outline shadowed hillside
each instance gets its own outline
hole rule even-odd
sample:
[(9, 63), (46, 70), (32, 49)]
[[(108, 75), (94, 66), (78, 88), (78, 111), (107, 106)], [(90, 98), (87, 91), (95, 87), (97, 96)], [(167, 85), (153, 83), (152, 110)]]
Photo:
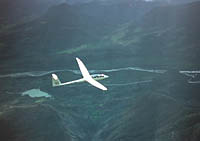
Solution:
[[(189, 83), (194, 79), (198, 79), (199, 73), (180, 73), (181, 70), (199, 70), (199, 16), (200, 2), (177, 5), (162, 5), (151, 3), (139, 2), (135, 5), (130, 5), (126, 2), (122, 4), (114, 3), (104, 4), (96, 2), (77, 5), (60, 4), (52, 7), (43, 15), (33, 20), (2, 28), (0, 32), (0, 121), (0, 140), (9, 141), (79, 141), (173, 141), (200, 141), (199, 110), (200, 106), (199, 85), (199, 79), (194, 83)], [(86, 83), (56, 87), (52, 87), (51, 73), (56, 73), (62, 82), (80, 79), (81, 75), (74, 57), (78, 57), (84, 62), (91, 73), (104, 73), (110, 77), (99, 82), (108, 87), (108, 91), (101, 91)], [(38, 94), (46, 92), (50, 97), (32, 97), (21, 94), (33, 88)]]
[[(19, 62), (14, 67), (26, 64), (24, 61), (30, 62), (34, 62), (37, 64), (43, 64), (44, 67), (50, 64), (54, 64), (63, 60), (70, 61), (65, 64), (70, 64), (72, 56), (79, 55), (75, 53), (87, 49), (94, 49), (93, 44), (97, 43), (108, 34), (110, 33), (124, 23), (137, 20), (144, 14), (143, 12), (139, 14), (140, 9), (135, 7), (138, 6), (148, 11), (152, 5), (148, 5), (145, 3), (139, 3), (135, 6), (132, 6), (126, 3), (120, 4), (102, 5), (98, 3), (88, 3), (90, 4), (79, 5), (75, 5), (71, 6), (66, 4), (63, 4), (49, 8), (49, 10), (41, 17), (31, 21), (20, 24), (13, 25), (2, 29), (0, 34), (1, 50), (1, 58), (5, 58), (8, 56), (14, 56), (19, 57)], [(124, 9), (123, 12), (119, 9)], [(89, 12), (93, 10), (93, 13)], [(43, 62), (39, 61), (43, 59)], [(22, 58), (25, 57), (26, 59)]]
[(6, 26), (8, 24), (14, 24), (17, 22), (21, 22), (25, 21), (30, 20), (40, 15), (46, 11), (50, 6), (55, 5), (61, 3), (61, 0), (60, 1), (59, 3), (59, 0), (45, 0), (41, 1), (37, 0), (32, 1), (20, 0), (11, 1), (13, 0), (1, 0), (0, 3), (0, 29), (2, 25)]

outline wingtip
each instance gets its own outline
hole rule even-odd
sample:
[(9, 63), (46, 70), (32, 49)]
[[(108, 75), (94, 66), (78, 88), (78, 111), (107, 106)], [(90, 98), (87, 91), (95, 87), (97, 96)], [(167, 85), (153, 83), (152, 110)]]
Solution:
[(106, 91), (109, 89), (105, 88), (102, 90)]

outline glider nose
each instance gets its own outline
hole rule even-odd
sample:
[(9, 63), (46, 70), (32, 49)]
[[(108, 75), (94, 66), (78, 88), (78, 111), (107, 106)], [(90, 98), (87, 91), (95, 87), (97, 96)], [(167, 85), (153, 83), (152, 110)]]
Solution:
[(104, 75), (105, 79), (106, 78), (110, 77), (108, 75)]

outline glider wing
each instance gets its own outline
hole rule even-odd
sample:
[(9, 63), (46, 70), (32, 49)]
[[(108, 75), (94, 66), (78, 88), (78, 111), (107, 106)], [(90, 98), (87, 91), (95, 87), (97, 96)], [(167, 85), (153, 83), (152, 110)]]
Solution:
[(78, 64), (81, 72), (83, 76), (83, 78), (91, 78), (91, 77), (86, 67), (83, 63), (79, 58), (76, 58)]
[(83, 76), (83, 77), (85, 80), (86, 81), (92, 85), (102, 90), (107, 90), (107, 88), (100, 83), (93, 79), (90, 75), (86, 67), (83, 63), (79, 58), (76, 58), (78, 64), (81, 72)]
[(105, 91), (106, 90), (108, 89), (100, 83), (95, 80), (92, 78), (86, 78), (85, 80), (92, 85), (100, 89)]

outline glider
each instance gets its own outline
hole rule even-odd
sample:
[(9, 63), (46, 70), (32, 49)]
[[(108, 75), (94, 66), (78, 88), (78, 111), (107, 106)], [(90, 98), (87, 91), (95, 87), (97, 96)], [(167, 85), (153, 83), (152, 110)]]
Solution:
[(66, 85), (70, 84), (83, 82), (87, 82), (96, 87), (100, 89), (105, 91), (106, 90), (108, 89), (100, 83), (95, 80), (102, 80), (107, 78), (110, 77), (104, 74), (94, 74), (90, 75), (86, 67), (83, 63), (79, 58), (76, 58), (76, 60), (77, 62), (83, 77), (83, 78), (76, 80), (68, 82), (61, 83), (61, 82), (56, 74), (52, 74), (52, 86), (54, 87)]

